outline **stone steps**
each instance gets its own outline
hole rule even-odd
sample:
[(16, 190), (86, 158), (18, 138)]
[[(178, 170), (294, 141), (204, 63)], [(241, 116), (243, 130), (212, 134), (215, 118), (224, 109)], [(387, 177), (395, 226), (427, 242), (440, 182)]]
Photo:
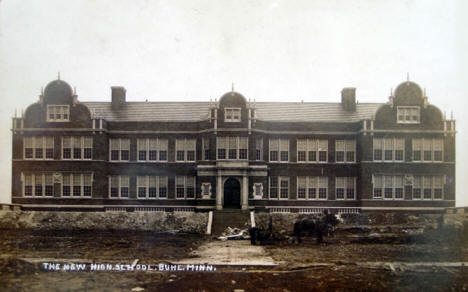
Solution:
[(250, 215), (249, 211), (245, 211), (238, 209), (223, 209), (225, 210), (215, 211), (213, 215), (212, 234), (216, 236), (221, 234), (227, 227), (244, 229), (245, 228), (250, 227)]

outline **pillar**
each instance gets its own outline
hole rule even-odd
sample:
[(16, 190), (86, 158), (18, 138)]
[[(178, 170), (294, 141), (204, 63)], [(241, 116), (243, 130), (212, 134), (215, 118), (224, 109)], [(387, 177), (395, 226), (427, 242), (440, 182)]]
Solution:
[(242, 191), (241, 206), (242, 210), (247, 210), (248, 208), (248, 176), (243, 176), (242, 183)]
[(222, 191), (223, 193), (222, 177), (223, 176), (219, 175), (217, 177), (216, 197), (216, 209), (218, 210), (222, 210), (223, 206), (222, 205), (222, 195), (223, 197)]

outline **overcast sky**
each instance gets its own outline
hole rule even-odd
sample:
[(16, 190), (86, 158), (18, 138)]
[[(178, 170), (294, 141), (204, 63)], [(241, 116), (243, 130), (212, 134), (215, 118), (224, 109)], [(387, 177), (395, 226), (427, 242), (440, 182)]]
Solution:
[(61, 72), (61, 78), (76, 87), (80, 101), (110, 101), (110, 86), (119, 85), (126, 87), (128, 101), (190, 100), (205, 101), (219, 97), (230, 89), (233, 81), (236, 90), (248, 98), (264, 101), (339, 101), (342, 87), (357, 87), (358, 102), (387, 102), (391, 88), (406, 80), (408, 71), (411, 79), (426, 89), (429, 101), (457, 119), (457, 205), (468, 205), (468, 150), (467, 78), (468, 58), (468, 1), (433, 0), (409, 1), (398, 0), (324, 1), (315, 0), (297, 1), (197, 1), (33, 0), (0, 0), (0, 150), (0, 202), (9, 202), (11, 186), (11, 119), (16, 108), (20, 111), (37, 100), (41, 89)]

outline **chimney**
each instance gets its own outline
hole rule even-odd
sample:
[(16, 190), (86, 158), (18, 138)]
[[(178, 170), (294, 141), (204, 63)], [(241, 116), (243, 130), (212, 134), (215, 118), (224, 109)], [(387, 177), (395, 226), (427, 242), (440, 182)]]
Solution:
[(111, 87), (112, 95), (112, 106), (113, 110), (119, 110), (122, 104), (124, 104), (126, 101), (126, 91), (124, 87), (120, 86), (113, 86)]
[(341, 102), (344, 109), (344, 110), (349, 111), (355, 111), (356, 109), (356, 88), (349, 87), (345, 87), (341, 92), (342, 98)]

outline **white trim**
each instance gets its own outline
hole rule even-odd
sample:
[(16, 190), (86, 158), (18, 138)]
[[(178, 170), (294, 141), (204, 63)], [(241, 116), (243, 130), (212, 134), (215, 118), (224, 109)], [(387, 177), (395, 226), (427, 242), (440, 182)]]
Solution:
[[(241, 122), (242, 118), (241, 117), (241, 108), (235, 107), (225, 107), (224, 110), (224, 122), (230, 123), (237, 122)], [(228, 119), (227, 116), (227, 112), (229, 111), (233, 112), (231, 114), (232, 118)], [(234, 118), (234, 112), (238, 112), (238, 118)]]
[[(420, 106), (397, 106), (396, 116), (396, 120), (398, 124), (420, 124), (421, 117), (421, 113)], [(405, 113), (405, 114), (402, 113), (401, 115), (403, 115), (403, 120), (399, 120), (400, 116), (400, 112), (404, 112), (405, 111), (409, 111), (410, 113), (410, 114)], [(412, 120), (413, 116), (417, 116), (418, 120)], [(411, 113), (412, 112), (412, 110), (417, 110), (417, 114)], [(408, 120), (406, 119), (409, 115), (410, 119)]]
[[(49, 104), (48, 106), (47, 104), (46, 117), (46, 121), (49, 122), (69, 122), (70, 120), (70, 106), (68, 105), (53, 104)], [(62, 117), (63, 117), (66, 112), (67, 115), (67, 119), (62, 118), (58, 119), (55, 118), (57, 109), (60, 109), (60, 113)], [(54, 117), (52, 120), (50, 117), (51, 111), (53, 108), (53, 113)], [(65, 109), (65, 112), (62, 110)]]

